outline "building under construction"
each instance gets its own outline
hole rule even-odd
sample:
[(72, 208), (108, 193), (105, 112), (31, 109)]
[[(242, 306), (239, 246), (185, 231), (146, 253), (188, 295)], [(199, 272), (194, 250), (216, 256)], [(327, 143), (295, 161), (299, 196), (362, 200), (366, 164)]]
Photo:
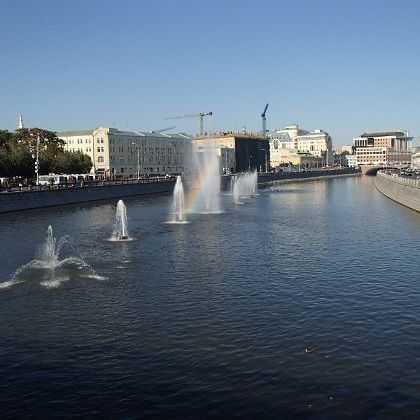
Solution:
[[(231, 173), (256, 170), (260, 172), (265, 172), (269, 171), (269, 165), (270, 159), (269, 152), (269, 141), (259, 134), (238, 132), (228, 131), (230, 132), (222, 132), (214, 134), (198, 136), (193, 139), (193, 145), (199, 150), (203, 150), (211, 148), (222, 149), (229, 149), (234, 151), (234, 159), (229, 161), (229, 167), (224, 168), (224, 173)], [(220, 155), (223, 157), (223, 153)]]

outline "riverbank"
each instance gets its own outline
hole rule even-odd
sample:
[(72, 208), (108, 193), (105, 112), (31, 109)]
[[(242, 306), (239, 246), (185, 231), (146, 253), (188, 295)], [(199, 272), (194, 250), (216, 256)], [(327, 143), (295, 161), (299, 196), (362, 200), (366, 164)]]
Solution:
[(174, 179), (153, 180), (155, 181), (141, 182), (112, 183), (105, 185), (99, 185), (81, 186), (69, 188), (64, 188), (37, 190), (8, 192), (0, 194), (0, 213), (2, 213), (40, 208), (104, 200), (119, 199), (130, 196), (145, 195), (172, 192), (175, 181)]
[(313, 171), (291, 172), (281, 173), (277, 174), (273, 174), (259, 175), (258, 180), (258, 185), (261, 187), (267, 186), (275, 184), (282, 184), (298, 182), (307, 182), (327, 179), (341, 177), (360, 176), (361, 172), (348, 167), (344, 169), (339, 169), (323, 170)]
[(373, 183), (379, 192), (394, 201), (418, 212), (420, 212), (420, 181), (416, 179), (412, 179), (399, 176), (395, 174), (389, 174), (382, 172), (378, 172), (376, 176), (373, 180)]
[[(132, 196), (172, 192), (176, 180), (172, 178), (159, 178), (151, 180), (134, 180), (104, 184), (96, 184), (80, 186), (65, 186), (39, 190), (27, 190), (8, 192), (0, 193), (0, 213), (17, 211), (79, 203), (117, 199)], [(344, 169), (318, 170), (307, 171), (258, 174), (258, 187), (263, 187), (279, 183), (302, 182), (314, 181), (336, 177), (359, 176), (361, 173), (352, 169)], [(221, 177), (221, 188), (226, 190), (230, 188), (232, 175)]]

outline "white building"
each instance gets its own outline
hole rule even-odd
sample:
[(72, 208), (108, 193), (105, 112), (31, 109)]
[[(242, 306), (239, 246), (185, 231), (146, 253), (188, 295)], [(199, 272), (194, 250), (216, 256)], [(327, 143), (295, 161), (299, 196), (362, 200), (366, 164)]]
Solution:
[(412, 151), (412, 160), (411, 165), (413, 169), (419, 170), (420, 168), (420, 147), (414, 147)]
[(154, 175), (170, 173), (183, 173), (191, 153), (191, 137), (184, 134), (170, 134), (145, 132), (123, 131), (113, 128), (100, 127), (94, 130), (61, 132), (57, 133), (58, 137), (65, 141), (65, 150), (74, 152), (79, 151), (90, 156), (93, 163), (92, 172), (106, 176), (118, 176), (131, 177), (139, 175)]
[(411, 152), (409, 148), (409, 142), (413, 139), (408, 134), (401, 131), (393, 132), (381, 132), (365, 133), (357, 137), (353, 137), (354, 159), (353, 165), (358, 166), (363, 165), (376, 166), (403, 166), (411, 164)]
[(310, 131), (299, 129), (298, 125), (294, 124), (286, 127), (281, 130), (275, 130), (269, 133), (270, 145), (270, 161), (271, 167), (277, 167), (282, 163), (288, 163), (291, 155), (302, 153), (303, 154), (309, 154), (315, 157), (320, 157), (324, 158), (324, 164), (332, 164), (333, 160), (332, 145), (332, 140), (329, 134), (323, 130), (319, 129)]

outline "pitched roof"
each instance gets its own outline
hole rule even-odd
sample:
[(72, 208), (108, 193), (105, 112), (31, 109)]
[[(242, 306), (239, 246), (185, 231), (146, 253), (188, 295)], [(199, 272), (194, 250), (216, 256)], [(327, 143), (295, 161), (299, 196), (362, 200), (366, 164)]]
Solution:
[(66, 137), (79, 136), (92, 135), (93, 131), (94, 130), (80, 130), (78, 131), (67, 131), (57, 132), (57, 137)]
[(359, 136), (364, 138), (368, 137), (396, 137), (405, 136), (405, 133), (401, 131), (393, 131), (391, 132), (380, 132), (364, 133)]

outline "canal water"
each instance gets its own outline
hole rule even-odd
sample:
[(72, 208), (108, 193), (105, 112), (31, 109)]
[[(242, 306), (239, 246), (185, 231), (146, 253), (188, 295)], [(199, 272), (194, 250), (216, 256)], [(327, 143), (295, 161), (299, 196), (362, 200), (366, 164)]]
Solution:
[[(172, 198), (168, 195), (125, 199), (131, 241), (111, 241), (117, 202), (77, 205), (0, 215), (0, 404), (2, 417), (181, 417), (293, 417), (330, 418), (357, 416), (361, 418), (412, 417), (420, 416), (420, 259), (419, 255), (420, 215), (385, 198), (375, 190), (368, 176), (283, 185), (269, 188), (240, 205), (232, 204), (230, 196), (222, 196), (223, 213), (187, 215), (188, 225), (163, 224), (168, 219)], [(59, 238), (64, 237), (60, 254), (51, 257), (51, 266), (39, 264), (49, 225), (56, 240), (53, 250), (57, 250)], [(13, 277), (14, 272), (32, 260), (36, 261)]]

